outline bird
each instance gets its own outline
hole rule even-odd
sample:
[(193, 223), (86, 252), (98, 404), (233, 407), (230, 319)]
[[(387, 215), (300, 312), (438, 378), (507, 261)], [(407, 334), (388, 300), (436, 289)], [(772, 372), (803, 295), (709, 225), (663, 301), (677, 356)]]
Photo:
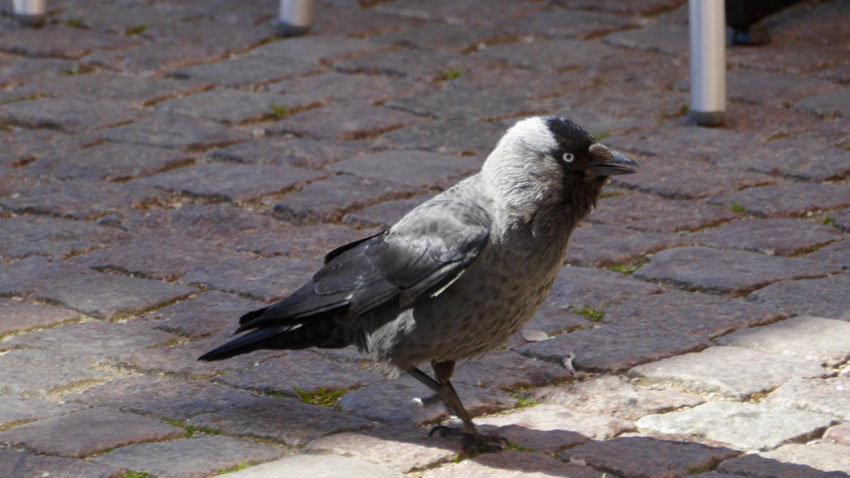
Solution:
[[(198, 358), (205, 361), (220, 360), (262, 349), (341, 348), (352, 344), (375, 361), (391, 365), (421, 381), (463, 425), (459, 429), (438, 425), (430, 431), (459, 436), (465, 453), (498, 452), (502, 438), (479, 433), (450, 380), (457, 361), (478, 356), (500, 346), (533, 316), (551, 289), (564, 262), (570, 234), (595, 205), (608, 176), (635, 173), (639, 164), (625, 155), (598, 142), (593, 136), (565, 116), (538, 116), (521, 119), (506, 131), (477, 172), (412, 209), (390, 228), (331, 250), (313, 278), (285, 299), (241, 316), (235, 334), (242, 334)], [(432, 365), (433, 377), (418, 368), (425, 363)]]

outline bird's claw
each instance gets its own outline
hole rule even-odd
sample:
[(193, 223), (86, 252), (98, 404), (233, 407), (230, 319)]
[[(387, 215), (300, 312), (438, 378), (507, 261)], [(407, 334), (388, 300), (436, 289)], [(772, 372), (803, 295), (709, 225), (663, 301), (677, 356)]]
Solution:
[(473, 433), (464, 431), (460, 429), (441, 425), (435, 425), (428, 434), (430, 438), (434, 433), (438, 433), (440, 437), (448, 437), (457, 436), (461, 437), (461, 441), (464, 452), (468, 455), (475, 455), (483, 453), (489, 453), (500, 452), (502, 449), (502, 445), (507, 445), (508, 441), (503, 437), (495, 435), (486, 435), (475, 432)]

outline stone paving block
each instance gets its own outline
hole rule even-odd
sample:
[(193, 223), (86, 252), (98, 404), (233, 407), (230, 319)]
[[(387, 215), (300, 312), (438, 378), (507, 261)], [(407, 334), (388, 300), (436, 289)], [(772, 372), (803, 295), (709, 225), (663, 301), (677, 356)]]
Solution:
[(600, 223), (651, 232), (663, 232), (692, 231), (716, 225), (740, 217), (735, 213), (724, 207), (715, 206), (684, 200), (667, 200), (648, 194), (629, 193), (601, 199), (596, 208), (587, 218), (587, 222)]
[(727, 85), (728, 97), (732, 99), (756, 103), (790, 104), (807, 97), (835, 90), (839, 86), (826, 81), (810, 78), (789, 75), (771, 71), (763, 71), (748, 69), (734, 69), (727, 73)]
[(29, 85), (36, 81), (45, 80), (58, 77), (72, 69), (75, 63), (68, 60), (52, 58), (26, 57), (15, 56), (9, 57), (4, 56), (2, 66), (0, 69), (0, 85), (5, 87)]
[(424, 24), (375, 36), (370, 39), (375, 42), (392, 44), (415, 49), (456, 53), (462, 53), (475, 50), (496, 43), (511, 39), (513, 35), (504, 31), (497, 30), (482, 26), (445, 23), (424, 23)]
[(680, 56), (688, 54), (688, 30), (687, 26), (671, 24), (657, 24), (652, 27), (636, 29), (613, 33), (604, 37), (604, 41), (610, 45)]
[(282, 110), (284, 115), (315, 106), (319, 106), (322, 102), (321, 97), (314, 95), (284, 95), (261, 92), (250, 92), (219, 88), (192, 95), (166, 101), (157, 105), (157, 110), (168, 113), (172, 112), (234, 124), (273, 118)]
[(733, 476), (743, 476), (755, 478), (771, 478), (781, 476), (785, 478), (846, 478), (847, 474), (838, 472), (824, 472), (808, 466), (781, 462), (774, 459), (765, 458), (758, 454), (745, 454), (733, 459), (724, 461), (719, 465), (718, 470), (722, 472), (733, 474)]
[(323, 34), (288, 38), (283, 41), (271, 42), (254, 49), (247, 55), (251, 57), (259, 57), (268, 63), (274, 63), (285, 64), (290, 62), (312, 64), (324, 63), (336, 59), (354, 57), (368, 52), (385, 51), (387, 47), (368, 40), (353, 38), (340, 35), (332, 35)]
[(447, 187), (455, 183), (458, 178), (465, 176), (478, 170), (481, 164), (478, 159), (470, 157), (461, 158), (423, 151), (384, 151), (359, 156), (333, 164), (327, 167), (331, 172), (349, 174), (374, 181), (387, 180), (400, 185), (414, 187), (429, 187), (442, 186)]
[(182, 278), (181, 282), (189, 284), (199, 284), (205, 287), (225, 292), (236, 293), (257, 300), (268, 301), (281, 298), (290, 294), (306, 282), (315, 272), (315, 267), (306, 261), (284, 257), (252, 258), (247, 256), (201, 266), (191, 271)]
[(571, 237), (566, 259), (566, 263), (579, 266), (594, 267), (605, 266), (614, 263), (625, 263), (631, 260), (665, 248), (687, 245), (690, 241), (675, 234), (667, 233), (643, 232), (619, 227), (601, 224), (587, 224), (576, 230)]
[(844, 64), (837, 64), (812, 74), (814, 77), (844, 84), (850, 83), (850, 65)]
[(844, 445), (850, 445), (850, 423), (843, 423), (829, 428), (823, 435), (824, 440), (840, 443)]
[(809, 180), (818, 180), (839, 179), (847, 176), (850, 171), (848, 164), (850, 157), (850, 151), (839, 147), (823, 144), (821, 140), (805, 135), (801, 135), (770, 143), (743, 159), (742, 165), (751, 170), (798, 179)]
[[(445, 409), (440, 404), (424, 407), (413, 399), (430, 397), (433, 393), (411, 377), (405, 376), (397, 379), (378, 382), (343, 395), (338, 403), (344, 413), (389, 423), (435, 423), (448, 417)], [(462, 385), (456, 387), (465, 407), (473, 416), (505, 410), (514, 407), (516, 400), (503, 391)]]
[(845, 209), (830, 212), (828, 217), (832, 218), (834, 226), (841, 230), (845, 232), (850, 232), (850, 208), (845, 208)]
[(689, 390), (706, 393), (715, 393), (738, 400), (743, 400), (754, 394), (771, 390), (794, 378), (816, 378), (828, 375), (829, 371), (810, 361), (793, 357), (767, 354), (760, 351), (748, 348), (731, 346), (709, 347), (701, 352), (682, 355), (638, 366), (630, 370), (629, 374), (656, 383), (664, 383), (671, 382)]
[(150, 78), (105, 72), (45, 77), (31, 87), (47, 96), (71, 97), (81, 97), (93, 100), (97, 98), (126, 103), (136, 107), (145, 106), (179, 95), (188, 94), (206, 88), (208, 84), (197, 82), (177, 81), (172, 79)]
[(179, 151), (140, 145), (113, 143), (102, 143), (71, 154), (53, 155), (40, 158), (27, 165), (27, 170), (48, 175), (61, 180), (77, 178), (92, 180), (124, 181), (135, 178), (190, 164), (194, 161), (192, 157)]
[[(508, 412), (503, 414), (484, 417), (480, 417), (475, 421), (481, 425), (487, 425), (491, 427), (506, 427), (511, 425), (535, 431), (571, 431), (595, 440), (606, 440), (614, 437), (625, 431), (633, 430), (633, 424), (628, 421), (615, 418), (595, 415), (577, 411), (561, 405), (543, 404)], [(584, 441), (579, 438), (574, 437), (563, 445), (572, 445)], [(545, 437), (541, 437), (540, 442), (546, 442)], [(498, 428), (494, 428), (496, 434), (499, 434)], [(548, 452), (556, 451), (543, 449)]]
[(83, 476), (93, 478), (114, 478), (122, 475), (124, 471), (107, 465), (90, 463), (82, 460), (59, 457), (36, 455), (23, 450), (17, 450), (9, 448), (0, 448), (0, 471), (4, 476), (17, 477), (39, 477), (48, 476), (52, 478), (77, 478)]
[(847, 400), (847, 395), (850, 390), (850, 376), (843, 375), (834, 378), (816, 379), (794, 379), (782, 385), (767, 396), (763, 401), (764, 405), (780, 407), (789, 407), (832, 415), (850, 421), (850, 400)]
[(13, 394), (33, 396), (38, 395), (43, 395), (53, 390), (90, 382), (104, 377), (105, 373), (90, 367), (90, 358), (58, 350), (52, 351), (49, 355), (39, 350), (13, 349), (0, 356), (0, 394)]
[(250, 141), (211, 151), (206, 156), (211, 160), (229, 162), (263, 164), (279, 164), (312, 169), (318, 169), (327, 164), (368, 152), (373, 149), (367, 143), (355, 141), (341, 141), (315, 140), (307, 138), (296, 138), (292, 138)]
[(823, 246), (829, 243), (845, 237), (841, 232), (834, 228), (816, 223), (784, 218), (767, 218), (736, 221), (726, 223), (712, 229), (698, 232), (688, 237), (689, 241), (696, 244), (721, 248), (729, 248), (753, 251), (771, 255), (775, 254), (785, 256), (793, 255)]
[(850, 92), (847, 88), (807, 97), (797, 102), (791, 107), (798, 110), (816, 114), (822, 116), (835, 116), (846, 117), (850, 116)]
[(212, 121), (183, 115), (158, 113), (131, 124), (109, 129), (101, 133), (104, 139), (114, 141), (173, 148), (182, 148), (188, 150), (224, 146), (249, 139), (246, 134)]
[(361, 101), (373, 104), (380, 104), (392, 98), (405, 97), (429, 86), (406, 79), (396, 77), (352, 74), (341, 73), (332, 71), (318, 74), (281, 80), (267, 85), (269, 92), (288, 95), (314, 95), (326, 102), (331, 101)]
[(243, 436), (275, 440), (292, 447), (298, 447), (325, 435), (342, 431), (358, 430), (371, 427), (373, 423), (364, 419), (339, 413), (329, 408), (311, 405), (289, 398), (277, 398), (259, 397), (238, 406), (195, 416), (188, 421), (193, 425), (210, 427), (228, 435)]
[(400, 220), (403, 216), (416, 207), (434, 196), (433, 194), (420, 194), (407, 199), (402, 199), (383, 202), (365, 208), (346, 215), (342, 219), (342, 223), (357, 227), (371, 227), (388, 228)]
[(161, 443), (145, 443), (126, 446), (109, 452), (94, 459), (94, 463), (103, 463), (116, 467), (150, 473), (154, 476), (166, 478), (181, 478), (209, 476), (223, 470), (245, 465), (253, 465), (278, 458), (285, 453), (279, 448), (221, 436), (195, 436), (191, 438)]
[[(561, 71), (580, 66), (590, 62), (603, 60), (617, 54), (617, 50), (599, 42), (559, 39), (555, 40), (535, 40), (497, 45), (476, 51), (472, 56), (501, 62), (508, 66), (541, 70), (552, 70)], [(564, 27), (563, 31), (571, 31)]]
[[(19, 445), (44, 453), (80, 458), (112, 448), (148, 441), (160, 441), (185, 435), (185, 430), (148, 418), (137, 415), (119, 412), (108, 408), (97, 408), (60, 416), (47, 418), (33, 423), (22, 425), (0, 433), (0, 442)], [(69, 440), (69, 435), (75, 438)]]
[(0, 430), (4, 430), (12, 427), (18, 424), (56, 415), (77, 411), (85, 407), (81, 405), (64, 402), (56, 403), (34, 398), (25, 398), (13, 396), (5, 396), (0, 403)]
[(816, 362), (827, 367), (833, 367), (850, 360), (850, 344), (847, 340), (850, 335), (850, 324), (845, 321), (806, 316), (787, 319), (770, 325), (745, 329), (719, 338), (715, 341), (720, 345), (725, 345), (754, 348), (769, 354), (795, 357)]
[(219, 243), (265, 229), (275, 230), (279, 222), (267, 216), (235, 207), (229, 204), (184, 204), (175, 209), (163, 210), (150, 209), (134, 214), (126, 214), (120, 226), (134, 233), (143, 234), (156, 233), (165, 234), (178, 232), (193, 238), (201, 238), (206, 241)]
[(729, 448), (715, 447), (694, 443), (660, 440), (642, 437), (619, 437), (611, 440), (590, 442), (565, 451), (559, 456), (563, 459), (569, 459), (571, 463), (590, 466), (619, 476), (632, 477), (669, 477), (686, 476), (696, 470), (710, 469), (723, 460), (736, 456), (740, 453)]
[(122, 104), (105, 100), (97, 100), (77, 98), (39, 98), (27, 101), (21, 101), (0, 105), (0, 120), (10, 123), (30, 128), (45, 128), (56, 129), (71, 133), (89, 132), (137, 120), (148, 115)]
[(840, 266), (846, 270), (850, 269), (850, 240), (843, 240), (821, 248), (814, 252), (805, 256), (808, 259), (822, 261), (832, 263)]
[(400, 472), (368, 461), (332, 455), (314, 455), (300, 454), (288, 456), (279, 460), (270, 462), (233, 473), (231, 478), (262, 478), (272, 476), (309, 476), (317, 478), (333, 478), (339, 476), (340, 470), (345, 470), (345, 475), (354, 478), (399, 478), (403, 476)]
[[(631, 87), (625, 87), (610, 83), (603, 82), (599, 87), (583, 90), (573, 95), (571, 103), (576, 106), (588, 109), (598, 110), (614, 116), (638, 118), (643, 118), (646, 126), (654, 126), (668, 120), (681, 118), (683, 105), (688, 104), (689, 99), (686, 93), (675, 91), (666, 91), (652, 87), (648, 88), (642, 85), (635, 85)], [(633, 88), (641, 89), (641, 95), (632, 94)]]
[(57, 130), (43, 129), (26, 129), (13, 127), (8, 130), (2, 130), (3, 134), (0, 134), (0, 163), (9, 168), (18, 168), (33, 160), (45, 156), (66, 154), (70, 151), (76, 151), (96, 140), (92, 135), (82, 134), (68, 134)]
[(80, 62), (87, 67), (112, 70), (147, 76), (158, 75), (166, 71), (198, 63), (213, 62), (222, 59), (226, 54), (227, 47), (223, 42), (220, 46), (217, 42), (195, 42), (159, 40), (145, 43), (125, 49), (115, 50), (98, 50), (86, 55)]
[(0, 337), (13, 333), (26, 331), (66, 323), (78, 319), (81, 314), (70, 310), (38, 304), (28, 304), (6, 299), (0, 299), (0, 316), (2, 320), (0, 324)]
[(835, 421), (828, 415), (780, 407), (776, 408), (759, 404), (718, 401), (704, 404), (689, 410), (646, 416), (636, 422), (638, 427), (669, 433), (693, 435), (724, 443), (741, 450), (762, 450), (774, 448), (784, 443), (801, 440), (816, 435)]
[(647, 389), (630, 383), (616, 376), (603, 376), (596, 379), (561, 385), (557, 385), (538, 388), (532, 392), (532, 399), (539, 402), (561, 405), (573, 410), (598, 415), (606, 415), (621, 419), (634, 421), (645, 415), (667, 412), (685, 407), (693, 407), (705, 401), (702, 397), (666, 389), (660, 390)]
[(377, 229), (356, 229), (330, 224), (295, 226), (276, 221), (280, 227), (257, 230), (247, 230), (237, 235), (233, 235), (225, 245), (239, 250), (266, 256), (276, 256), (281, 255), (289, 257), (306, 259), (315, 265), (315, 271), (322, 266), (324, 254), (341, 245), (358, 240), (379, 232)]
[(809, 315), (842, 319), (846, 320), (850, 319), (850, 298), (844, 293), (850, 286), (850, 275), (845, 273), (819, 279), (786, 281), (777, 283), (751, 293), (746, 299), (754, 302), (772, 305), (790, 314)]
[(295, 114), (283, 120), (264, 123), (263, 126), (267, 134), (291, 134), (317, 139), (353, 140), (368, 139), (420, 120), (416, 116), (406, 112), (374, 106), (363, 103), (352, 102), (350, 103), (334, 103), (324, 107), (312, 109)]
[(561, 366), (528, 358), (508, 350), (496, 350), (458, 364), (452, 379), (454, 384), (465, 384), (471, 386), (509, 390), (527, 387), (535, 387), (567, 378), (571, 375)]
[(301, 225), (318, 222), (337, 222), (346, 214), (384, 201), (403, 198), (417, 192), (425, 192), (420, 189), (402, 185), (381, 179), (376, 180), (346, 175), (336, 175), (324, 180), (314, 182), (304, 187), (301, 191), (287, 196), (274, 206), (273, 213), (276, 218), (297, 225)]
[(322, 437), (308, 444), (306, 448), (306, 452), (324, 452), (369, 461), (404, 472), (430, 467), (436, 464), (451, 460), (457, 453), (457, 442), (450, 438), (441, 438), (437, 435), (428, 437), (425, 429), (409, 425), (395, 426), (391, 425), (355, 432), (343, 432)]
[(739, 161), (740, 156), (760, 146), (755, 137), (721, 128), (697, 128), (672, 122), (656, 129), (635, 132), (627, 135), (613, 137), (605, 141), (606, 145), (625, 151), (668, 158), (673, 157), (700, 160), (706, 160), (722, 165)]
[(483, 91), (479, 89), (452, 89), (426, 91), (404, 98), (392, 100), (385, 103), (386, 107), (411, 113), (420, 116), (428, 116), (443, 119), (459, 119), (469, 121), (492, 121), (511, 117), (526, 116), (544, 111), (541, 102), (507, 91)]
[(256, 366), (243, 370), (234, 371), (217, 376), (214, 381), (240, 388), (259, 391), (265, 393), (283, 394), (297, 397), (299, 391), (314, 392), (320, 389), (331, 390), (341, 390), (354, 389), (371, 384), (384, 379), (384, 376), (366, 369), (355, 363), (341, 363), (329, 360), (311, 351), (291, 351), (282, 357), (265, 361)]
[(169, 171), (135, 181), (136, 184), (158, 187), (167, 190), (195, 196), (200, 196), (240, 203), (263, 196), (283, 192), (297, 188), (309, 182), (326, 177), (328, 173), (317, 171), (280, 165), (261, 165), (225, 163), (217, 162), (201, 164)]
[(2, 46), (0, 50), (20, 55), (36, 57), (56, 57), (72, 59), (78, 59), (93, 50), (120, 48), (125, 48), (139, 43), (138, 39), (105, 34), (88, 30), (58, 25), (54, 25), (49, 28), (41, 30), (23, 28), (2, 32)]
[(823, 183), (791, 183), (785, 184), (727, 192), (712, 196), (706, 200), (710, 203), (731, 206), (737, 205), (753, 215), (765, 217), (788, 216), (803, 216), (810, 212), (840, 208), (850, 204), (850, 185), (839, 183), (835, 184)]
[[(736, 102), (732, 102), (727, 105), (730, 120), (726, 123), (725, 128), (736, 133), (747, 135), (756, 135), (760, 141), (775, 141), (783, 138), (802, 133), (821, 124), (822, 120), (815, 116), (787, 109), (781, 106)], [(719, 160), (721, 164), (726, 163), (731, 169), (747, 165), (741, 161), (739, 155)], [(749, 150), (754, 152), (769, 149), (765, 144), (757, 149)], [(799, 158), (799, 163), (805, 163), (806, 158)]]
[(502, 478), (541, 478), (553, 476), (561, 476), (575, 478), (605, 478), (605, 474), (589, 467), (572, 464), (567, 464), (543, 454), (506, 450), (499, 453), (486, 453), (456, 464), (452, 464), (428, 470), (423, 474), (424, 478), (460, 477), (465, 478), (484, 478), (496, 476)]
[(320, 69), (308, 63), (302, 61), (291, 59), (284, 61), (270, 61), (266, 58), (259, 58), (247, 56), (206, 64), (191, 66), (171, 71), (166, 75), (172, 78), (216, 83), (227, 87), (245, 87), (251, 85), (261, 85), (284, 78), (300, 76), (318, 72)]
[(335, 70), (347, 73), (359, 73), (373, 75), (385, 75), (425, 80), (442, 79), (448, 71), (469, 71), (494, 65), (491, 60), (480, 59), (469, 56), (444, 52), (417, 51), (415, 56), (405, 49), (369, 54), (350, 59), (335, 62), (333, 66)]
[(459, 0), (451, 2), (429, 2), (425, 0), (400, 0), (392, 3), (376, 5), (374, 10), (435, 21), (440, 21), (453, 24), (462, 24), (467, 23), (479, 25), (488, 25), (498, 20), (516, 17), (527, 11), (536, 11), (535, 6), (500, 0), (488, 2), (482, 2), (474, 0)]
[(769, 70), (802, 75), (808, 73), (825, 69), (830, 66), (843, 63), (841, 49), (835, 45), (818, 45), (808, 44), (804, 52), (799, 48), (800, 43), (783, 39), (777, 39), (771, 42), (770, 48), (764, 49), (758, 54), (750, 49), (742, 48), (729, 49), (726, 62), (731, 66), (742, 68), (750, 68), (760, 70)]
[(144, 318), (150, 320), (149, 324), (154, 328), (196, 339), (234, 330), (238, 323), (237, 318), (248, 311), (264, 307), (264, 303), (244, 298), (237, 295), (214, 291), (209, 291), (196, 295), (190, 295), (188, 299), (166, 307), (158, 309), (145, 315)]
[(776, 179), (763, 174), (734, 170), (702, 161), (672, 157), (660, 157), (656, 156), (640, 159), (641, 174), (631, 178), (627, 176), (615, 177), (613, 184), (623, 187), (656, 194), (665, 198), (682, 199), (696, 199), (729, 190), (735, 190), (753, 186), (762, 186), (775, 183)]
[[(548, 8), (540, 10), (535, 10), (518, 18), (512, 16), (496, 23), (496, 27), (516, 34), (526, 36), (565, 37), (581, 39), (597, 38), (615, 31), (623, 29), (634, 25), (634, 20), (629, 17), (602, 12), (554, 8)], [(563, 26), (570, 25), (569, 29)]]
[(506, 130), (501, 126), (486, 122), (457, 119), (458, 120), (439, 121), (412, 124), (387, 133), (374, 140), (377, 146), (390, 147), (394, 149), (408, 149), (434, 151), (445, 154), (461, 154), (465, 155), (480, 154), (488, 154), (494, 147)]
[(722, 250), (700, 247), (687, 247), (664, 250), (655, 254), (650, 263), (641, 268), (633, 274), (639, 278), (669, 282), (676, 285), (715, 293), (746, 292), (763, 287), (777, 281), (817, 277), (839, 271), (840, 267), (812, 260), (771, 256), (745, 251)]
[(760, 453), (763, 457), (789, 463), (804, 465), (827, 472), (834, 471), (850, 474), (850, 449), (845, 445), (823, 442), (806, 444), (787, 444), (771, 451)]

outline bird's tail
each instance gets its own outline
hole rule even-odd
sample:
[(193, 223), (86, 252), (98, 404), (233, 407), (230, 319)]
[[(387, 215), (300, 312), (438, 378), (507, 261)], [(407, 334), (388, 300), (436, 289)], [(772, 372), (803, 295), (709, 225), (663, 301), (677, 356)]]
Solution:
[(279, 327), (268, 327), (255, 330), (240, 336), (206, 353), (198, 358), (198, 360), (209, 361), (214, 361), (226, 359), (263, 348), (263, 342), (270, 338), (283, 332), (290, 327), (285, 326)]

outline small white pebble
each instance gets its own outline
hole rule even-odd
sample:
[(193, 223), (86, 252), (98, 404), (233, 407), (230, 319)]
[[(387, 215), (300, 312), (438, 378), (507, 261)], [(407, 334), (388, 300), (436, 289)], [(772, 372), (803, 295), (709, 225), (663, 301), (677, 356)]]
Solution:
[(265, 129), (261, 128), (254, 128), (251, 130), (251, 134), (253, 138), (260, 138), (265, 137), (266, 134)]

